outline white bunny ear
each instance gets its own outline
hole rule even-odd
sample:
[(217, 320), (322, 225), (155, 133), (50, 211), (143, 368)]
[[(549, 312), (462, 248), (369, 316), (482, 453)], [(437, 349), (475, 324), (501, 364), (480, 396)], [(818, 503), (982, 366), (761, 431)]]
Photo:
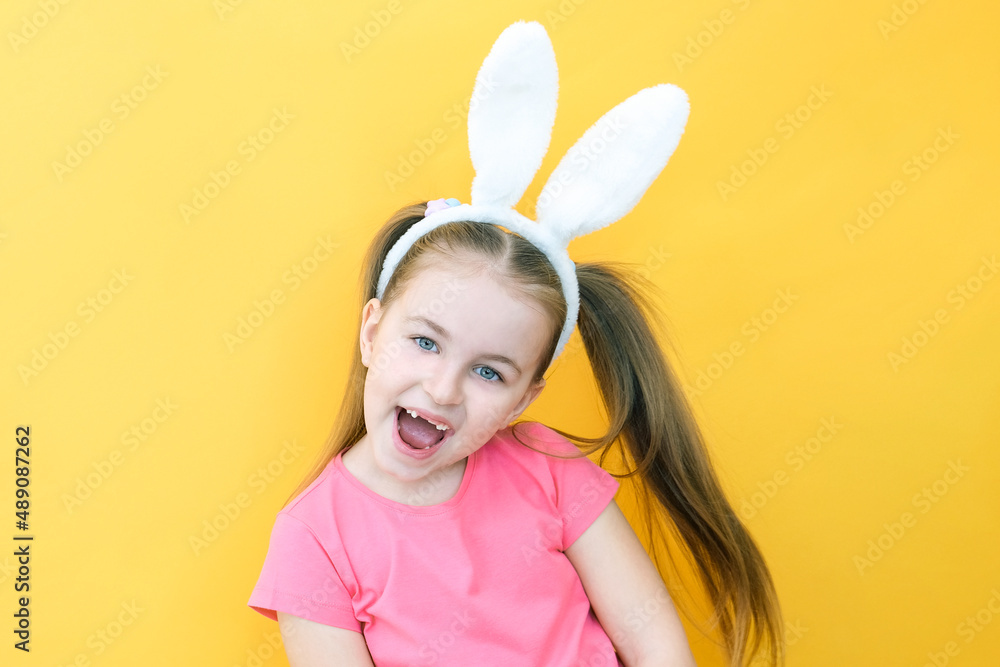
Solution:
[(611, 224), (630, 212), (664, 167), (680, 141), (689, 113), (688, 97), (683, 90), (671, 84), (662, 84), (641, 90), (613, 108), (587, 130), (562, 159), (547, 181), (535, 206), (538, 223), (567, 247), (570, 240)]
[(469, 149), (476, 174), (472, 183), (471, 202), (475, 205), (511, 207), (518, 203), (539, 168), (548, 148), (556, 111), (558, 79), (554, 50), (545, 30), (538, 22), (518, 21), (505, 29), (497, 39), (478, 72), (470, 105), (468, 120)]

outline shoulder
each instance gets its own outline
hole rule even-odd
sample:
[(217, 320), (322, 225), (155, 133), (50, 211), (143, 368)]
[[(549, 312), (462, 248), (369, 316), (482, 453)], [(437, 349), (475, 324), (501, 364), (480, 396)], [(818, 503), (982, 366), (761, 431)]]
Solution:
[(306, 531), (325, 546), (329, 546), (331, 536), (337, 535), (344, 524), (352, 521), (353, 513), (337, 510), (349, 507), (357, 508), (357, 503), (352, 503), (351, 492), (347, 481), (337, 468), (335, 457), (326, 466), (318, 476), (294, 498), (279, 510), (278, 516), (285, 519), (284, 524), (294, 524), (297, 531), (307, 538)]
[(539, 422), (520, 422), (499, 432), (491, 458), (493, 463), (508, 469), (523, 469), (533, 476), (556, 482), (585, 479), (589, 478), (606, 480), (612, 476), (584, 454), (577, 445), (553, 429)]
[(276, 513), (271, 534), (272, 549), (277, 543), (283, 551), (288, 552), (292, 561), (300, 561), (310, 554), (320, 561), (330, 562), (345, 553), (341, 534), (356, 523), (353, 512), (337, 510), (351, 506), (345, 494), (344, 481), (331, 460), (315, 480)]
[(523, 421), (508, 427), (499, 434), (501, 440), (511, 449), (525, 450), (531, 452), (533, 447), (537, 451), (533, 452), (536, 456), (550, 458), (552, 454), (559, 456), (571, 456), (580, 455), (580, 451), (575, 444), (553, 429), (538, 421)]
[[(534, 488), (547, 499), (546, 503), (562, 522), (561, 550), (573, 543), (607, 506), (614, 497), (619, 488), (619, 482), (614, 476), (583, 454), (576, 444), (553, 429), (537, 422), (523, 423), (516, 425), (515, 434), (505, 434), (504, 442), (508, 455), (522, 465), (505, 465), (506, 470), (524, 470), (537, 484), (533, 485), (522, 479), (515, 481), (519, 494), (535, 496)], [(542, 451), (533, 451), (520, 442), (525, 443)]]
[(323, 506), (334, 492), (340, 476), (336, 474), (335, 456), (311, 483), (281, 509), (282, 513), (302, 519), (306, 518), (318, 508)]
[(497, 432), (489, 443), (477, 452), (479, 459), (476, 466), (488, 471), (495, 469), (504, 473), (507, 477), (526, 474), (537, 477), (540, 473), (548, 477), (549, 453), (559, 448), (550, 443), (560, 436), (539, 422), (518, 422)]

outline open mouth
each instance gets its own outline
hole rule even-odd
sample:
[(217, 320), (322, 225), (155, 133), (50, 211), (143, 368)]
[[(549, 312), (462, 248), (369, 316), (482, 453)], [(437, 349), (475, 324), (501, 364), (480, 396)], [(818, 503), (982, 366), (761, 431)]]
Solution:
[(396, 411), (397, 431), (402, 442), (412, 449), (420, 451), (432, 449), (443, 442), (450, 436), (452, 429), (442, 430), (421, 417), (413, 417), (400, 406), (397, 406)]

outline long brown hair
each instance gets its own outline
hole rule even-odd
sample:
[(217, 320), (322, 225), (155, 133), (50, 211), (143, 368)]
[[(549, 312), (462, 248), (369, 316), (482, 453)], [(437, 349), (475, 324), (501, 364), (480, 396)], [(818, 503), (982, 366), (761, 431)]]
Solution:
[[(758, 655), (773, 665), (784, 665), (783, 621), (775, 587), (761, 551), (726, 498), (710, 460), (705, 443), (677, 378), (668, 363), (650, 321), (662, 326), (663, 317), (652, 297), (652, 284), (621, 264), (595, 262), (575, 264), (580, 293), (579, 331), (610, 422), (608, 432), (600, 438), (584, 438), (553, 428), (565, 438), (590, 445), (580, 451), (584, 455), (600, 451), (600, 463), (613, 448), (631, 470), (615, 478), (637, 477), (654, 559), (659, 563), (652, 535), (654, 521), (661, 522), (664, 509), (669, 518), (668, 524), (688, 550), (715, 610), (710, 621), (719, 625), (731, 667), (741, 667)], [(399, 296), (427, 262), (445, 258), (451, 262), (474, 262), (501, 276), (505, 283), (534, 300), (551, 319), (553, 336), (533, 380), (539, 381), (550, 364), (567, 309), (558, 278), (546, 257), (531, 242), (488, 223), (458, 222), (441, 225), (417, 240), (401, 260), (387, 286), (382, 301), (383, 308)], [(359, 441), (366, 433), (362, 398), (367, 369), (361, 361), (359, 320), (344, 396), (330, 435), (304, 479), (288, 498), (287, 504), (313, 482), (336, 455)], [(361, 267), (359, 312), (375, 294), (379, 274), (388, 250), (409, 227), (424, 217), (426, 201), (400, 208), (377, 233)]]

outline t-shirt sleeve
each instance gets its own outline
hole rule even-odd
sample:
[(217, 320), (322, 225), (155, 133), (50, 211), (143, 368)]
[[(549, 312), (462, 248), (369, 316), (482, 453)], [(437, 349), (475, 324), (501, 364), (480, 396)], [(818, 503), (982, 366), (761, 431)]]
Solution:
[[(607, 507), (614, 497), (619, 487), (618, 480), (590, 459), (583, 456), (573, 459), (564, 459), (545, 456), (555, 485), (556, 503), (563, 527), (562, 538), (562, 550), (569, 548), (586, 530)], [(558, 433), (542, 425), (537, 425), (535, 433), (545, 444), (543, 449), (563, 456), (581, 453), (576, 445)]]
[(336, 627), (361, 631), (361, 625), (355, 616), (350, 594), (337, 571), (326, 549), (306, 523), (284, 512), (279, 512), (276, 517), (262, 571), (248, 601), (248, 606), (273, 620), (277, 620), (277, 611)]

